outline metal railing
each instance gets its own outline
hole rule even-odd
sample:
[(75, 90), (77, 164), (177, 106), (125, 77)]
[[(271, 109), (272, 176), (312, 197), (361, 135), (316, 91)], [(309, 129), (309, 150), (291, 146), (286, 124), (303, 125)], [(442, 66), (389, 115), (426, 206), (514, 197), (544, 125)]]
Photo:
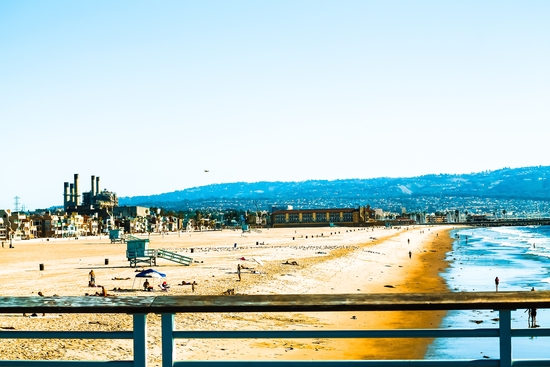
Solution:
[[(468, 366), (497, 367), (550, 366), (550, 359), (514, 360), (512, 350), (512, 337), (550, 337), (550, 328), (524, 329), (512, 329), (512, 310), (530, 308), (550, 308), (550, 292), (502, 292), (386, 294), (296, 295), (194, 296), (126, 297), (0, 297), (0, 313), (43, 313), (133, 314), (133, 330), (118, 332), (32, 331), (0, 331), (0, 339), (133, 339), (133, 361), (46, 361), (0, 360), (0, 366), (84, 366), (147, 367), (147, 313), (161, 314), (162, 367), (245, 366), (281, 367), (300, 366), (366, 366), (373, 367), (415, 366), (449, 366), (464, 367)], [(481, 338), (499, 338), (499, 359), (421, 360), (327, 360), (309, 361), (302, 360), (284, 361), (207, 361), (179, 361), (175, 359), (176, 354), (175, 341), (179, 339), (237, 339), (368, 338)], [(483, 310), (499, 310), (499, 326), (495, 328), (451, 329), (336, 330), (288, 330), (266, 331), (246, 330), (216, 331), (212, 330), (178, 331), (175, 326), (175, 313), (304, 312), (391, 311)]]

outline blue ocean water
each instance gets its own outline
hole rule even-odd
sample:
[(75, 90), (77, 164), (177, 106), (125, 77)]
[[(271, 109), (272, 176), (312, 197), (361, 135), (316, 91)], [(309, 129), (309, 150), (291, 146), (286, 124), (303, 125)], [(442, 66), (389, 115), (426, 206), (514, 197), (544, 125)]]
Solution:
[[(455, 240), (452, 251), (446, 255), (450, 265), (442, 275), (453, 292), (495, 291), (495, 276), (500, 278), (499, 291), (529, 291), (533, 287), (537, 290), (550, 290), (550, 226), (526, 226), (524, 227), (504, 227), (460, 229), (451, 233)], [(499, 358), (498, 340), (494, 338), (446, 338), (434, 340), (428, 349), (426, 359), (467, 358)], [(441, 328), (453, 328), (498, 327), (498, 311), (451, 311), (443, 318)], [(549, 338), (514, 338), (512, 346), (514, 358), (550, 358)], [(525, 310), (512, 311), (512, 328), (528, 328), (528, 319)], [(537, 325), (546, 328), (550, 327), (550, 309), (539, 309), (537, 316)]]

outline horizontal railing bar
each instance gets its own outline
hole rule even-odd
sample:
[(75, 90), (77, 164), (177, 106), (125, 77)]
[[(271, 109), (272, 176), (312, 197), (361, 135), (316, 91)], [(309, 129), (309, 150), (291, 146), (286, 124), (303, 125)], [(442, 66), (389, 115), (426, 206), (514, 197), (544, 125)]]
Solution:
[(70, 297), (0, 297), (0, 313), (13, 313), (17, 314), (33, 312), (40, 313), (157, 313), (218, 313), (241, 312), (314, 312), (365, 311), (413, 311), (480, 310), (484, 309), (497, 310), (510, 310), (530, 308), (550, 308), (550, 291), (515, 291), (511, 292), (471, 292), (425, 293), (330, 294), (255, 295), (215, 296), (211, 295), (173, 296), (169, 297), (161, 296)]
[(53, 360), (44, 361), (42, 360), (0, 360), (0, 367), (54, 367), (58, 366), (65, 367), (111, 367), (133, 367), (135, 362), (131, 361), (75, 361)]
[(424, 367), (444, 366), (447, 367), (500, 367), (500, 360), (486, 359), (484, 360), (386, 360), (382, 361), (378, 360), (349, 360), (327, 361), (296, 360), (282, 361), (178, 361), (174, 362), (174, 367), (230, 367), (234, 366), (255, 367), (327, 367), (350, 366), (387, 367), (401, 367), (405, 366)]
[(0, 331), (0, 339), (133, 339), (134, 335), (132, 331), (113, 332), (103, 331), (28, 331)]
[[(355, 339), (362, 338), (448, 338), (471, 337), (499, 337), (499, 329), (405, 329), (383, 330), (282, 330), (262, 331), (258, 330), (222, 331), (174, 331), (172, 334), (175, 339), (279, 339), (283, 338), (296, 339), (343, 338), (351, 338)], [(550, 336), (549, 332), (546, 336)]]
[(444, 293), (406, 293), (350, 294), (267, 295), (204, 296), (162, 297), (157, 297), (151, 305), (151, 309), (159, 313), (187, 313), (260, 312), (328, 312), (351, 311), (412, 311), (477, 310), (485, 309), (496, 310), (514, 310), (520, 308), (550, 308), (550, 291), (530, 292), (466, 292)]
[[(550, 329), (510, 329), (510, 310), (530, 308), (550, 308), (550, 291), (522, 292), (395, 293), (383, 294), (281, 295), (192, 296), (157, 297), (153, 296), (111, 297), (0, 297), (0, 314), (45, 313), (80, 314), (125, 314), (134, 315), (134, 331), (36, 331), (12, 330), (0, 331), (0, 339), (134, 339), (134, 361), (86, 361), (0, 360), (0, 367), (9, 366), (21, 367), (50, 366), (73, 367), (88, 366), (145, 367), (147, 358), (146, 315), (153, 313), (162, 315), (171, 314), (172, 322), (168, 330), (162, 332), (163, 343), (171, 343), (173, 347), (162, 345), (169, 356), (175, 346), (174, 339), (254, 339), (385, 338), (440, 338), (485, 337), (500, 338), (500, 345), (507, 345), (511, 337), (550, 336)], [(455, 329), (331, 330), (275, 330), (179, 331), (173, 330), (175, 314), (193, 313), (208, 314), (290, 312), (345, 312), (479, 310), (500, 310), (501, 320), (508, 328)], [(499, 359), (460, 360), (376, 360), (314, 361), (308, 360), (286, 361), (173, 361), (169, 366), (203, 367), (236, 366), (289, 367), (293, 366), (324, 367), (348, 366), (393, 367), (408, 365), (432, 367), (436, 366), (455, 367), (497, 367), (500, 363)], [(550, 366), (550, 360), (525, 360), (511, 361), (503, 357), (503, 363), (509, 366)]]
[(531, 360), (524, 359), (520, 360), (516, 360), (512, 361), (512, 367), (546, 367), (550, 366), (550, 360)]
[(541, 337), (550, 336), (550, 328), (533, 328), (529, 329), (512, 329), (511, 334), (512, 332), (512, 337), (532, 337), (530, 336), (536, 337), (534, 336)]

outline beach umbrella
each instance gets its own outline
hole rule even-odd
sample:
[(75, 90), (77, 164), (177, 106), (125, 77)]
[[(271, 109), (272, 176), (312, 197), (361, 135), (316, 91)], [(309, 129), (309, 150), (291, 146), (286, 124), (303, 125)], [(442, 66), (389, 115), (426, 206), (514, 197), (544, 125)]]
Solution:
[(153, 269), (147, 269), (136, 274), (135, 278), (165, 278), (166, 276), (166, 274), (159, 272)]
[[(153, 269), (148, 269), (138, 273), (135, 275), (134, 282), (132, 286), (132, 290), (134, 288), (135, 282), (137, 278), (151, 278), (162, 279), (167, 277), (168, 276), (164, 273), (159, 272)], [(159, 283), (160, 285), (160, 280)]]

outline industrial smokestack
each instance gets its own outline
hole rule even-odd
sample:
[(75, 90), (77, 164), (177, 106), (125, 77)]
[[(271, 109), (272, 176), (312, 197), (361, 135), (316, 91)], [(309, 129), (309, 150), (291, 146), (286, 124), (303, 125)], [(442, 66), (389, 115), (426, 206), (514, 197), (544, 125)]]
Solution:
[(67, 210), (70, 199), (69, 195), (69, 182), (65, 182), (64, 185), (64, 197), (63, 195), (64, 201), (64, 209)]
[(78, 174), (74, 174), (74, 180), (75, 198), (75, 206), (79, 206), (80, 204), (80, 200), (79, 195), (80, 197), (79, 188), (79, 176)]
[(96, 195), (100, 193), (100, 178), (98, 175), (96, 178)]
[(95, 190), (95, 177), (93, 174), (91, 177), (91, 198), (92, 200), (95, 196), (96, 195)]
[(70, 201), (70, 206), (74, 206), (75, 200), (75, 195), (74, 184), (72, 183), (70, 183), (69, 188), (70, 194), (70, 198), (69, 203)]

